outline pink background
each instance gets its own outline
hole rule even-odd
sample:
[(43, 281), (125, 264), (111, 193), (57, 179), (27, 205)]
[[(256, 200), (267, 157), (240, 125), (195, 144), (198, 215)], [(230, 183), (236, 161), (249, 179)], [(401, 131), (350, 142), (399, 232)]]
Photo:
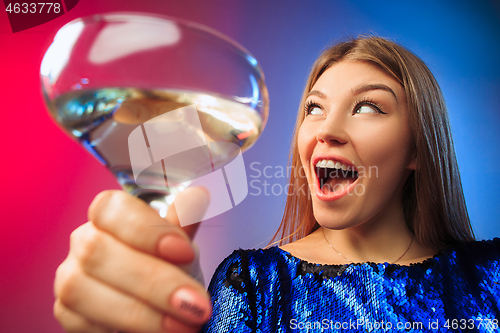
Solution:
[(195, 21), (216, 29), (238, 41), (251, 51), (260, 62), (265, 73), (271, 100), (271, 113), (266, 129), (256, 145), (244, 155), (249, 181), (257, 180), (249, 195), (237, 208), (203, 223), (197, 237), (202, 253), (203, 270), (208, 281), (217, 264), (234, 249), (261, 247), (266, 245), (279, 223), (286, 198), (278, 193), (286, 181), (279, 173), (286, 165), (297, 106), (308, 69), (315, 58), (324, 47), (341, 36), (371, 33), (395, 39), (419, 55), (428, 64), (442, 86), (449, 109), (466, 198), (474, 228), (479, 239), (500, 236), (498, 194), (500, 190), (499, 164), (500, 116), (498, 98), (500, 91), (500, 66), (497, 58), (500, 53), (500, 7), (496, 1), (429, 1), (415, 2), (359, 0), (355, 1), (309, 0), (290, 1), (238, 0), (183, 1), (159, 0), (80, 0), (76, 7), (68, 13), (46, 24), (15, 34), (11, 31), (3, 5), (0, 6), (0, 87), (2, 124), (0, 132), (1, 174), (0, 211), (0, 332), (62, 332), (52, 315), (54, 271), (67, 254), (70, 231), (86, 221), (86, 210), (93, 197), (104, 189), (119, 188), (113, 177), (92, 157), (61, 132), (48, 116), (40, 94), (39, 73), (40, 62), (57, 29), (74, 18), (94, 13), (135, 10), (163, 14)]
[[(58, 129), (46, 112), (40, 92), (39, 69), (42, 58), (56, 31), (64, 24), (75, 18), (98, 12), (139, 10), (145, 12), (158, 12), (195, 21), (224, 30), (233, 30), (234, 20), (224, 18), (225, 29), (215, 22), (218, 17), (210, 14), (215, 8), (203, 1), (164, 1), (119, 1), (82, 0), (74, 9), (59, 18), (37, 27), (13, 34), (10, 27), (3, 5), (0, 5), (0, 48), (2, 112), (3, 118), (0, 134), (2, 161), (0, 167), (2, 178), (0, 230), (0, 332), (57, 332), (62, 330), (52, 316), (53, 291), (52, 287), (55, 269), (65, 259), (69, 246), (68, 242), (70, 232), (86, 220), (87, 207), (95, 195), (105, 189), (120, 189), (110, 173), (91, 156)], [(231, 251), (227, 249), (212, 263), (212, 267)], [(227, 15), (236, 8), (226, 7)]]

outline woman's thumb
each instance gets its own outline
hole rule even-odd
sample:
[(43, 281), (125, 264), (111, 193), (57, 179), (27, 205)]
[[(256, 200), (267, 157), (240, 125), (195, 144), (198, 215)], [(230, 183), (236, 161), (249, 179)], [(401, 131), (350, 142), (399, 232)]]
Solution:
[(173, 203), (169, 208), (166, 217), (168, 221), (177, 225), (181, 226), (192, 240), (195, 235), (198, 227), (208, 207), (210, 200), (210, 193), (205, 187), (189, 187), (177, 195)]

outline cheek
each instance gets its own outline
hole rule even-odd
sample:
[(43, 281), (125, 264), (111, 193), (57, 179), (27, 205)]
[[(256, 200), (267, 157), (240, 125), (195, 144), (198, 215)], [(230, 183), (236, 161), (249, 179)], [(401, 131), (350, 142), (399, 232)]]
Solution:
[(410, 162), (411, 150), (411, 133), (408, 126), (402, 126), (400, 122), (395, 122), (389, 126), (384, 126), (377, 129), (365, 130), (360, 129), (356, 137), (354, 144), (363, 165), (367, 168), (374, 168), (380, 177), (387, 176), (392, 177), (402, 175)]
[(309, 167), (311, 158), (313, 153), (316, 141), (316, 137), (314, 134), (314, 129), (304, 123), (299, 129), (297, 140), (298, 151), (302, 166), (306, 174), (308, 181), (310, 181), (309, 177), (310, 177)]

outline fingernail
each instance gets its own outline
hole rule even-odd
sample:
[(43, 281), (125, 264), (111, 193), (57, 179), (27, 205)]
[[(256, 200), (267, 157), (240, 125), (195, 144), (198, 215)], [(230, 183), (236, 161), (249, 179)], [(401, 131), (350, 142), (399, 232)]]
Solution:
[(190, 287), (180, 287), (173, 295), (171, 299), (171, 304), (177, 315), (181, 317), (186, 321), (195, 324), (203, 324), (209, 319), (211, 312), (211, 307), (210, 303), (206, 297), (201, 295), (192, 288)]
[(210, 192), (207, 188), (201, 186), (197, 187), (204, 192), (208, 199), (212, 198), (211, 197)]
[(173, 204), (175, 208), (180, 226), (183, 227), (200, 222), (201, 222), (210, 203), (210, 196), (207, 189), (200, 187), (191, 187), (179, 193)]
[(158, 252), (161, 257), (171, 262), (176, 263), (182, 263), (184, 264), (192, 262), (195, 256), (194, 250), (189, 242), (181, 236), (174, 233), (165, 235), (161, 238), (158, 244)]

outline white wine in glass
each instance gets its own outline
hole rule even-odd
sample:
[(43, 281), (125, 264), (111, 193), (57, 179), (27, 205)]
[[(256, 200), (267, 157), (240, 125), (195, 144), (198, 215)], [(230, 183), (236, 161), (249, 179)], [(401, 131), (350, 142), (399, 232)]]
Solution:
[[(269, 109), (268, 95), (262, 72), (255, 58), (242, 47), (222, 34), (198, 24), (147, 14), (114, 13), (77, 19), (60, 29), (46, 53), (41, 66), (42, 91), (51, 116), (68, 134), (79, 142), (113, 173), (124, 190), (144, 200), (164, 214), (177, 193), (189, 186), (190, 181), (226, 165), (255, 143), (265, 126)], [(142, 129), (151, 160), (145, 156), (140, 174), (134, 173), (134, 158), (130, 138)], [(174, 151), (185, 145), (196, 148), (164, 158), (153, 158), (154, 153), (151, 131), (163, 131), (154, 137), (164, 151)]]

